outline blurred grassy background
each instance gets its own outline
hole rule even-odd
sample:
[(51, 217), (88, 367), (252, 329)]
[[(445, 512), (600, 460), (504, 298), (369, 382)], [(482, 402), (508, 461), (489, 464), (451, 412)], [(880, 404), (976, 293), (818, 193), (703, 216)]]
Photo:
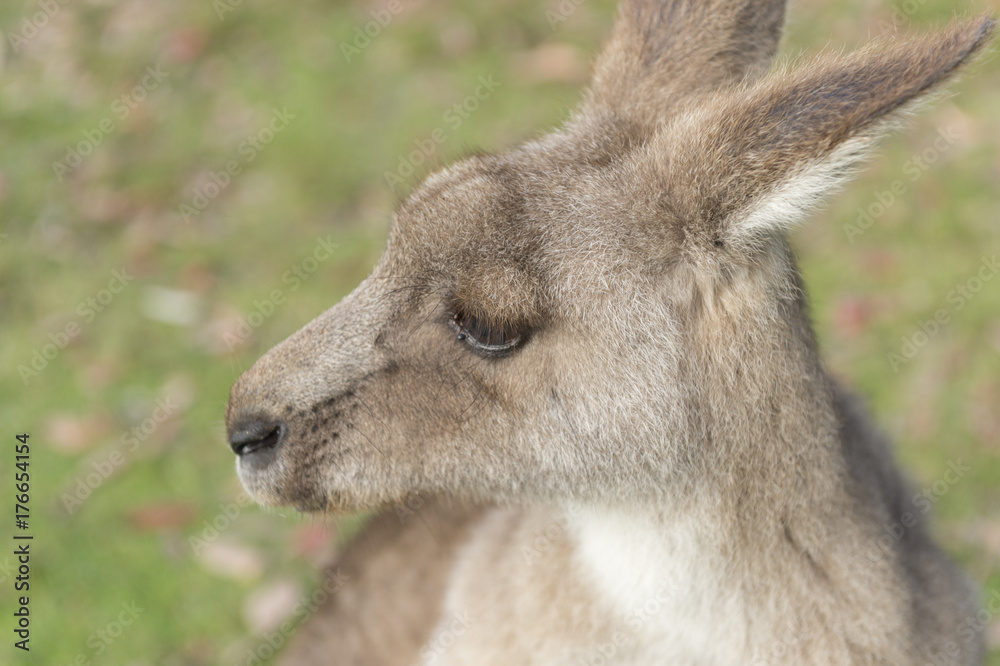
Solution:
[[(243, 505), (221, 419), (231, 382), (263, 352), (341, 298), (367, 273), (379, 254), (396, 199), (384, 176), (438, 127), (446, 131), (430, 162), (441, 163), (473, 147), (500, 149), (556, 125), (578, 98), (592, 55), (613, 21), (611, 0), (471, 2), (401, 1), (402, 10), (349, 61), (342, 49), (385, 3), (152, 0), (2, 3), (0, 22), (6, 36), (0, 58), (0, 410), (4, 506), (11, 508), (14, 435), (28, 431), (32, 448), (32, 653), (27, 657), (10, 646), (14, 557), (0, 554), (3, 628), (0, 663), (245, 664), (252, 649), (266, 656), (266, 636), (313, 586), (349, 523), (336, 525)], [(988, 595), (1000, 592), (1000, 278), (984, 281), (968, 299), (951, 293), (1000, 250), (1000, 60), (990, 55), (942, 102), (886, 145), (879, 160), (808, 227), (795, 234), (824, 350), (834, 370), (869, 398), (910, 473), (933, 500), (939, 537)], [(784, 51), (794, 56), (891, 32), (919, 30), (952, 17), (956, 2), (908, 0), (895, 6), (876, 0), (794, 1)], [(502, 85), (456, 128), (444, 114), (489, 74)], [(1000, 0), (969, 0), (959, 11), (1000, 13)], [(949, 322), (925, 339), (919, 326), (943, 308)], [(225, 187), (213, 187), (212, 177), (233, 161), (240, 169)], [(338, 244), (331, 257), (311, 263), (319, 237)], [(985, 629), (1000, 666), (1000, 617)], [(943, 481), (950, 461), (971, 467), (953, 485)], [(855, 234), (859, 209), (877, 213), (865, 233)], [(123, 602), (141, 608), (133, 622), (118, 627)], [(290, 116), (275, 134), (262, 133), (277, 111)], [(904, 338), (920, 349), (900, 363), (887, 356), (905, 352)], [(895, 180), (902, 194), (879, 212)], [(186, 221), (181, 205), (206, 204)]]

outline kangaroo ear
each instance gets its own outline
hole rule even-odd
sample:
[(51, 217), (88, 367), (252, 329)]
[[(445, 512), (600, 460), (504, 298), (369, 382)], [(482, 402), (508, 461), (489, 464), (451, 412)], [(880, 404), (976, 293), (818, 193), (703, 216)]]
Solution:
[(849, 177), (879, 138), (905, 113), (954, 75), (957, 69), (988, 42), (996, 23), (988, 17), (966, 22), (956, 22), (940, 33), (886, 44), (875, 43), (852, 54), (822, 57), (792, 74), (775, 74), (754, 84), (704, 97), (660, 132), (649, 147), (672, 208), (682, 222), (687, 240), (717, 246), (752, 244), (763, 235), (783, 231), (798, 222), (808, 210)]
[(785, 15), (785, 0), (623, 0), (614, 30), (597, 61), (587, 103), (590, 108), (597, 107), (639, 124), (654, 125), (666, 116), (665, 112), (681, 97), (692, 92), (712, 90), (722, 85), (766, 72), (777, 50)]

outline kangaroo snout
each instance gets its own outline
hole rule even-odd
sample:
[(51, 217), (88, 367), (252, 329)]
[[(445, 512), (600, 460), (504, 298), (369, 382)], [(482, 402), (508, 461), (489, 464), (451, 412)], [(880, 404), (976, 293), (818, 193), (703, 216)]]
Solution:
[[(300, 367), (295, 375), (288, 375), (272, 362), (269, 354), (245, 372), (233, 387), (227, 412), (227, 432), (229, 445), (237, 457), (237, 471), (242, 483), (250, 495), (260, 503), (274, 505), (292, 505), (302, 510), (316, 511), (327, 509), (328, 493), (320, 470), (339, 467), (345, 454), (346, 433), (359, 422), (353, 412), (360, 406), (352, 389), (343, 387), (354, 385), (361, 377), (353, 365)], [(281, 357), (288, 355), (282, 346), (295, 343), (294, 337), (271, 351)]]
[(239, 377), (231, 390), (226, 415), (228, 443), (237, 457), (237, 471), (246, 490), (259, 502), (272, 505), (292, 505), (302, 510), (327, 510), (332, 502), (343, 509), (339, 488), (347, 484), (346, 476), (356, 475), (370, 465), (366, 458), (378, 454), (377, 430), (386, 413), (385, 401), (374, 397), (382, 378), (394, 371), (395, 362), (378, 350), (379, 327), (373, 324), (373, 317), (384, 317), (386, 307), (392, 307), (391, 298), (382, 294), (371, 281), (361, 284), (351, 295), (266, 353)]

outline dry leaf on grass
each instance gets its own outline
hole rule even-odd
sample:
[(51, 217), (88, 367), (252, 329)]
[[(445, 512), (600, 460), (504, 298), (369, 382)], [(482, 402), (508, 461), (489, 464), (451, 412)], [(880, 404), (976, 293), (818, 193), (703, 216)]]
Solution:
[(291, 580), (278, 580), (264, 585), (253, 591), (248, 597), (243, 606), (243, 616), (252, 633), (259, 634), (272, 631), (281, 625), (284, 620), (289, 617), (295, 608), (301, 601), (304, 593), (302, 587), (297, 583)]
[(512, 59), (513, 73), (525, 81), (534, 83), (553, 82), (581, 82), (586, 80), (589, 66), (586, 58), (581, 50), (572, 45), (552, 43), (542, 45), (530, 51), (515, 55)]
[(330, 562), (336, 554), (336, 525), (330, 521), (329, 522), (304, 525), (295, 530), (293, 539), (296, 555), (307, 559), (318, 566)]
[(209, 543), (198, 551), (196, 558), (205, 569), (219, 576), (244, 581), (256, 580), (263, 574), (265, 567), (265, 561), (263, 555), (256, 549), (228, 540), (220, 539)]
[(851, 339), (855, 338), (865, 331), (872, 316), (872, 310), (869, 300), (852, 296), (847, 296), (840, 299), (835, 305), (834, 318), (834, 326), (839, 336), (846, 339)]
[(79, 453), (90, 449), (103, 437), (110, 434), (113, 420), (109, 414), (96, 414), (83, 416), (61, 413), (57, 413), (48, 418), (43, 427), (43, 437), (55, 450), (66, 453)]
[(194, 505), (181, 502), (165, 502), (144, 505), (131, 510), (128, 514), (129, 520), (134, 529), (141, 531), (156, 531), (176, 529), (190, 525), (196, 513)]

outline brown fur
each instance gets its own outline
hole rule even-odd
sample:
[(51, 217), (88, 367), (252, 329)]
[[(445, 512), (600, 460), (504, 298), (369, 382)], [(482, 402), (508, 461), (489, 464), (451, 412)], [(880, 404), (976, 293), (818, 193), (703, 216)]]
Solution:
[(282, 656), (287, 664), (328, 664), (335, 656), (340, 664), (358, 666), (374, 663), (403, 665), (413, 663), (432, 630), (442, 609), (443, 595), (458, 547), (468, 538), (470, 527), (480, 516), (481, 510), (468, 510), (429, 502), (422, 506), (420, 516), (403, 520), (395, 512), (387, 512), (372, 520), (340, 557), (332, 573), (341, 585), (296, 636), (296, 640)]
[[(818, 355), (799, 273), (783, 234), (856, 169), (877, 138), (987, 43), (994, 25), (988, 18), (956, 23), (937, 34), (873, 45), (853, 54), (822, 56), (792, 72), (768, 72), (785, 14), (782, 1), (627, 0), (582, 106), (563, 130), (504, 154), (472, 157), (428, 178), (400, 207), (383, 260), (355, 292), (260, 359), (233, 387), (227, 418), (234, 445), (273, 434), (263, 449), (240, 455), (240, 479), (259, 501), (321, 511), (354, 511), (394, 506), (416, 493), (492, 507), (459, 516), (440, 544), (421, 536), (415, 522), (379, 543), (355, 545), (356, 589), (317, 616), (292, 649), (291, 664), (446, 664), (579, 663), (615, 645), (612, 663), (762, 663), (911, 664), (942, 654), (948, 664), (981, 663), (981, 637), (964, 637), (959, 626), (976, 611), (968, 585), (918, 522), (887, 544), (884, 527), (918, 511), (887, 447), (854, 401), (828, 376)], [(520, 341), (511, 353), (484, 356), (470, 348), (465, 319)], [(372, 626), (372, 610), (399, 607), (385, 631)], [(659, 608), (640, 623), (630, 609), (638, 603)], [(473, 619), (457, 633), (448, 628), (457, 612)], [(403, 564), (397, 551), (415, 548)]]

